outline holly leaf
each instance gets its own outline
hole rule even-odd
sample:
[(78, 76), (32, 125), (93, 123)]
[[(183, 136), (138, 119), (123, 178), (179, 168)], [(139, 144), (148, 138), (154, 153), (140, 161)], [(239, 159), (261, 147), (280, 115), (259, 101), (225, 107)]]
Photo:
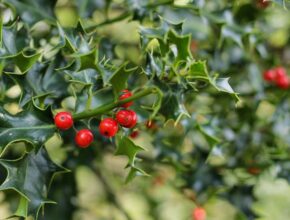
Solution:
[(166, 117), (166, 120), (173, 119), (175, 122), (176, 125), (184, 115), (185, 116), (190, 117), (190, 116), (184, 105), (182, 101), (181, 95), (179, 93), (167, 92), (164, 96), (162, 100), (161, 108), (159, 109), (160, 113)]
[(200, 79), (208, 80), (209, 78), (209, 74), (206, 66), (206, 62), (204, 61), (196, 61), (198, 62), (193, 62), (190, 66), (188, 74), (189, 77)]
[(135, 167), (131, 166), (133, 167), (130, 167), (130, 170), (126, 178), (125, 183), (128, 183), (132, 181), (135, 177), (140, 176), (149, 176), (146, 172), (139, 168)]
[(58, 45), (56, 46), (59, 48), (68, 49), (66, 50), (70, 53), (75, 53), (76, 56), (78, 51), (78, 55), (82, 54), (86, 54), (92, 52), (93, 54), (94, 50), (90, 50), (89, 43), (91, 37), (87, 35), (86, 34), (83, 28), (82, 23), (79, 22), (76, 28), (63, 28), (58, 22), (57, 24), (58, 30), (60, 37), (60, 41)]
[(14, 142), (24, 141), (33, 145), (37, 150), (54, 134), (55, 130), (55, 125), (50, 122), (52, 122), (52, 118), (50, 110), (45, 110), (43, 111), (36, 108), (32, 105), (30, 105), (29, 108), (15, 115), (10, 114), (0, 105), (0, 151), (4, 150), (8, 145)]
[(126, 136), (120, 137), (122, 136), (118, 136), (117, 139), (117, 149), (114, 155), (125, 156), (128, 158), (128, 165), (125, 167), (130, 169), (128, 173), (126, 178), (125, 183), (127, 183), (131, 181), (137, 176), (148, 176), (148, 174), (146, 172), (139, 168), (135, 166), (135, 161), (137, 153), (144, 150), (143, 148), (137, 145), (127, 137)]
[(76, 100), (75, 114), (76, 113), (82, 112), (82, 111), (91, 109), (113, 102), (114, 98), (112, 93), (112, 89), (110, 88), (105, 88), (98, 90), (94, 92), (91, 90), (91, 86), (89, 86), (89, 87), (85, 89), (80, 93), (75, 94)]
[(165, 20), (167, 19), (161, 18), (161, 24), (159, 27), (153, 28), (149, 27), (151, 28), (141, 26), (140, 28), (141, 42), (143, 46), (147, 46), (150, 40), (155, 38), (164, 41), (166, 35), (170, 30), (175, 32), (180, 33), (182, 32), (182, 28), (183, 22), (179, 23), (175, 23)]
[(216, 90), (230, 94), (235, 97), (235, 98), (238, 102), (239, 100), (238, 94), (234, 92), (228, 81), (229, 81), (229, 78), (217, 78), (218, 74), (214, 74), (216, 75), (214, 77), (210, 76), (206, 65), (206, 61), (196, 61), (191, 64), (188, 72), (186, 77), (189, 79), (195, 79), (204, 81), (210, 83)]
[(10, 66), (9, 66), (8, 71), (4, 69), (4, 72), (8, 72), (16, 74), (20, 74), (20, 75), (24, 74), (32, 68), (32, 67), (37, 61), (41, 54), (39, 53), (35, 53), (31, 55), (27, 55), (23, 52), (21, 52), (13, 56), (5, 57), (6, 60), (5, 61), (6, 65), (12, 65), (11, 64), (14, 66), (14, 64), (17, 68), (16, 70), (13, 68), (12, 70)]
[(45, 19), (50, 21), (53, 22), (55, 21), (54, 12), (54, 8), (56, 1), (57, 0), (49, 0), (51, 1), (43, 0), (34, 1), (32, 0), (24, 0), (20, 1), (16, 0), (9, 0), (9, 3), (13, 5), (16, 9), (18, 13), (19, 13), (22, 20), (31, 25), (37, 22), (38, 21)]
[(18, 27), (18, 22), (15, 22), (9, 26), (1, 26), (1, 32), (2, 36), (0, 44), (1, 48), (0, 49), (0, 56), (4, 58), (5, 57), (14, 56), (21, 52), (24, 48), (28, 46), (29, 40), (27, 40), (27, 36), (28, 34), (26, 29), (22, 26)]
[[(33, 98), (33, 100), (37, 99), (39, 102), (38, 107), (45, 106), (49, 104), (54, 100), (63, 98), (69, 94), (67, 90), (68, 84), (64, 79), (64, 75), (60, 72), (54, 71), (58, 61), (56, 60), (49, 63), (37, 63), (24, 75), (14, 75), (10, 74), (10, 77), (15, 80), (17, 84), (21, 87), (22, 93), (20, 100), (20, 105), (23, 106), (30, 102)], [(48, 96), (51, 100), (45, 100)]]
[(138, 152), (144, 150), (143, 148), (139, 146), (134, 144), (134, 142), (130, 140), (130, 139), (125, 136), (122, 137), (118, 136), (117, 139), (117, 149), (114, 155), (125, 156), (128, 158), (128, 164), (132, 166), (134, 166), (135, 159)]
[(111, 77), (109, 81), (112, 85), (115, 96), (115, 100), (116, 99), (118, 98), (120, 93), (123, 89), (127, 88), (127, 82), (129, 77), (137, 68), (138, 67), (128, 69), (126, 68), (127, 64), (124, 64), (115, 71)]
[(98, 60), (98, 51), (96, 47), (95, 49), (87, 53), (79, 55), (80, 56), (75, 56), (78, 60), (80, 64), (79, 64), (80, 66), (78, 70), (79, 71), (92, 68), (96, 68), (96, 64)]
[(167, 40), (172, 49), (171, 49), (173, 52), (176, 58), (176, 60), (177, 64), (180, 60), (184, 60), (184, 61), (192, 57), (191, 53), (189, 49), (190, 48), (191, 36), (189, 35), (181, 35), (175, 34), (177, 33), (172, 30), (170, 30), (167, 35)]
[(94, 69), (84, 69), (86, 70), (78, 71), (64, 70), (64, 72), (71, 83), (75, 84), (84, 85), (82, 86), (89, 85), (94, 85), (92, 84), (96, 83), (97, 79), (99, 76), (98, 72)]
[(54, 203), (53, 201), (49, 200), (47, 196), (51, 183), (53, 179), (56, 174), (68, 172), (66, 169), (57, 165), (50, 159), (46, 150), (43, 146), (38, 152), (33, 151), (25, 154), (20, 158), (16, 160), (7, 160), (1, 159), (0, 163), (7, 171), (7, 176), (5, 180), (0, 187), (0, 190), (6, 190), (10, 189), (14, 190), (19, 193), (21, 197), (19, 205), (17, 210), (15, 214), (17, 216), (25, 217), (32, 216), (36, 219), (38, 218), (40, 209), (47, 203)]
[(222, 141), (217, 137), (215, 136), (213, 128), (209, 125), (203, 125), (197, 124), (197, 128), (200, 132), (206, 139), (210, 145), (212, 147), (216, 145)]

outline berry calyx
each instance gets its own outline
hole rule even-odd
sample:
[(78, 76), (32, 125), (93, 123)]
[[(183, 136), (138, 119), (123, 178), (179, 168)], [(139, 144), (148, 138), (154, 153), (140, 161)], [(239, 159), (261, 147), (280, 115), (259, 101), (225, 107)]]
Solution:
[(59, 114), (58, 112), (54, 118), (54, 122), (57, 128), (61, 129), (62, 130), (67, 130), (73, 126), (73, 119), (71, 113), (67, 112), (59, 112)]
[[(128, 98), (132, 96), (132, 93), (128, 90), (123, 90), (121, 96), (120, 94), (119, 100), (123, 100)], [(122, 107), (126, 108), (130, 107), (133, 103), (133, 101), (129, 102), (128, 102), (121, 105)]]
[(118, 125), (117, 121), (116, 121), (112, 118), (106, 118), (102, 120), (99, 126), (99, 131), (102, 136), (109, 138), (115, 136), (118, 131)]
[(275, 71), (271, 69), (272, 70), (268, 70), (263, 73), (263, 77), (265, 81), (272, 82), (276, 79), (276, 71)]
[(206, 220), (206, 212), (204, 208), (200, 207), (197, 207), (193, 210), (192, 215), (192, 219), (195, 220)]
[(135, 126), (137, 122), (137, 115), (134, 111), (130, 110), (121, 110), (117, 112), (116, 117), (117, 122), (122, 126), (122, 127), (131, 128)]
[(78, 146), (82, 148), (86, 148), (87, 147), (93, 142), (94, 138), (93, 133), (88, 129), (83, 129), (79, 131), (78, 131), (75, 137), (75, 141)]

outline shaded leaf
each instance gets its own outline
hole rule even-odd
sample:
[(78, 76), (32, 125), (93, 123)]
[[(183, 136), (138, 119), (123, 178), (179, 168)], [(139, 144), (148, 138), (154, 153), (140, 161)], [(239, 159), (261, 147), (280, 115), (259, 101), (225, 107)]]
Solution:
[(38, 109), (31, 105), (29, 108), (15, 115), (10, 114), (0, 105), (0, 151), (2, 151), (5, 147), (14, 142), (22, 141), (33, 144), (38, 150), (54, 133), (55, 131), (55, 126), (52, 122), (52, 118), (51, 114), (49, 110), (42, 111)]
[(123, 89), (127, 88), (127, 81), (129, 77), (137, 68), (132, 68), (128, 69), (126, 68), (127, 64), (124, 64), (115, 71), (109, 81), (112, 85), (115, 96), (115, 100), (116, 99), (118, 98), (120, 93)]
[[(58, 62), (57, 59), (48, 63), (38, 63), (33, 66), (25, 75), (10, 75), (11, 78), (15, 80), (17, 84), (21, 87), (22, 93), (20, 101), (20, 105), (23, 106), (30, 102), (33, 99), (43, 99), (43, 103), (38, 105), (44, 107), (52, 103), (52, 100), (64, 98), (68, 93), (67, 89), (68, 83), (65, 81), (64, 76), (65, 75), (60, 72), (54, 70)], [(49, 98), (50, 100), (45, 99)]]
[(76, 107), (75, 112), (78, 113), (84, 111), (86, 108), (86, 110), (96, 108), (114, 101), (113, 92), (111, 88), (106, 88), (98, 90), (94, 92), (91, 89), (91, 87), (89, 87), (87, 88), (79, 94), (75, 94), (76, 100)]
[(0, 190), (12, 189), (19, 193), (21, 197), (20, 203), (17, 211), (14, 215), (24, 217), (32, 216), (37, 220), (39, 213), (40, 209), (47, 203), (55, 203), (48, 199), (48, 191), (51, 183), (55, 175), (59, 173), (67, 172), (67, 170), (55, 164), (49, 157), (45, 148), (43, 146), (37, 153), (33, 152), (25, 154), (24, 156), (16, 160), (7, 160), (1, 159), (0, 164), (6, 168), (8, 174), (6, 178), (2, 185), (0, 186)]
[(183, 103), (182, 99), (181, 94), (168, 92), (169, 93), (165, 94), (162, 100), (161, 108), (160, 109), (160, 113), (165, 116), (166, 120), (173, 119), (175, 122), (176, 123), (183, 117), (181, 116), (185, 116), (189, 117), (189, 115)]
[(57, 0), (48, 0), (50, 1), (44, 0), (40, 0), (36, 1), (30, 0), (24, 0), (20, 1), (16, 0), (9, 0), (10, 3), (14, 6), (21, 17), (24, 21), (31, 25), (35, 23), (40, 20), (46, 19), (51, 21), (55, 20), (54, 16), (54, 12), (53, 12), (56, 1)]

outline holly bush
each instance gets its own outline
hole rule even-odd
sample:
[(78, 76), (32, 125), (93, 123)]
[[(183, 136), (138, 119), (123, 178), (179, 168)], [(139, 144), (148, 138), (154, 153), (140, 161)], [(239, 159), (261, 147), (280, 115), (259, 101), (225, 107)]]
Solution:
[(189, 0), (37, 0), (0, 0), (0, 43), (0, 149), (1, 155), (0, 183), (1, 218), (12, 217), (39, 219), (147, 219), (240, 220), (244, 219), (283, 220), (289, 218), (289, 148), (290, 104), (288, 94), (290, 81), (287, 75), (290, 53), (288, 2), (283, 0), (267, 1), (259, 0), (219, 1)]

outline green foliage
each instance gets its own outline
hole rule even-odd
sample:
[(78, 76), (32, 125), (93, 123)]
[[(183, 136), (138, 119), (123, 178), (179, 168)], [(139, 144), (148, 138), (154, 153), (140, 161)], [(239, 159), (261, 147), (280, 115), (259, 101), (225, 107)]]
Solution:
[(50, 117), (48, 117), (52, 114), (48, 111), (41, 111), (32, 106), (21, 112), (16, 115), (9, 114), (6, 110), (1, 107), (0, 112), (0, 118), (1, 123), (0, 134), (1, 139), (0, 143), (0, 147), (1, 151), (11, 143), (16, 142), (24, 141), (33, 145), (37, 150), (42, 147), (47, 140), (54, 134), (55, 130), (55, 126), (51, 122)]
[(54, 203), (48, 199), (48, 192), (50, 184), (55, 174), (62, 172), (65, 172), (65, 169), (58, 166), (51, 161), (45, 149), (46, 148), (41, 148), (37, 153), (31, 152), (33, 153), (26, 154), (22, 157), (16, 160), (1, 160), (0, 163), (5, 167), (7, 171), (7, 175), (6, 179), (2, 184), (0, 188), (1, 190), (5, 190), (12, 189), (18, 192), (21, 196), (21, 200), (18, 208), (15, 214), (18, 216), (26, 217), (31, 215), (37, 218), (39, 214), (40, 209), (47, 203)]
[[(138, 186), (132, 188), (140, 190), (150, 209), (148, 219), (168, 219), (175, 215), (159, 213), (158, 200), (149, 191), (151, 178), (159, 177), (157, 184), (173, 175), (170, 194), (175, 187), (183, 198), (188, 198), (182, 211), (187, 210), (187, 203), (205, 206), (208, 210), (208, 219), (285, 219), (289, 216), (285, 208), (290, 203), (283, 197), (289, 192), (289, 124), (289, 91), (279, 89), (263, 82), (261, 73), (266, 69), (281, 65), (289, 68), (289, 15), (285, 9), (289, 8), (289, 1), (275, 1), (266, 8), (262, 8), (254, 1), (195, 1), (151, 0), (98, 1), (2, 0), (0, 4), (0, 136), (1, 165), (8, 171), (0, 173), (1, 189), (9, 195), (9, 190), (15, 190), (19, 196), (12, 216), (29, 217), (49, 219), (62, 218), (72, 219), (73, 214), (81, 209), (81, 204), (70, 202), (79, 195), (76, 188), (76, 173), (85, 165), (101, 183), (106, 195), (103, 199), (110, 203), (109, 207), (118, 210), (125, 219), (132, 219), (115, 194), (116, 185), (120, 182)], [(98, 132), (98, 124), (103, 117), (114, 117), (115, 112), (127, 101), (134, 101), (133, 110), (137, 112), (139, 120), (135, 130), (120, 128), (117, 137), (105, 140)], [(75, 121), (74, 128), (63, 133), (54, 127), (53, 114), (63, 110), (71, 111)], [(84, 128), (93, 129), (95, 140), (93, 145), (86, 149), (78, 149), (73, 142), (75, 131)], [(135, 94), (126, 101), (118, 101), (120, 91), (128, 88)], [(45, 204), (59, 202), (59, 207), (53, 208), (42, 216), (39, 211)], [(57, 178), (50, 191), (50, 183), (56, 173), (67, 172), (67, 168), (73, 172)], [(216, 210), (225, 207), (229, 210), (227, 216), (221, 214), (216, 217)], [(263, 175), (273, 169), (278, 171), (270, 180)], [(54, 163), (59, 151), (62, 156), (60, 162), (66, 169)], [(108, 163), (108, 158), (120, 158), (121, 164)], [(135, 139), (128, 136), (134, 131), (138, 131), (141, 135)], [(272, 188), (272, 184), (281, 186), (277, 192)], [(18, 146), (24, 146), (25, 152), (19, 152)], [(180, 218), (190, 218), (190, 211)], [(273, 200), (277, 201), (277, 206), (271, 208)], [(102, 219), (119, 218), (110, 216)], [(143, 176), (142, 183), (137, 176)]]

